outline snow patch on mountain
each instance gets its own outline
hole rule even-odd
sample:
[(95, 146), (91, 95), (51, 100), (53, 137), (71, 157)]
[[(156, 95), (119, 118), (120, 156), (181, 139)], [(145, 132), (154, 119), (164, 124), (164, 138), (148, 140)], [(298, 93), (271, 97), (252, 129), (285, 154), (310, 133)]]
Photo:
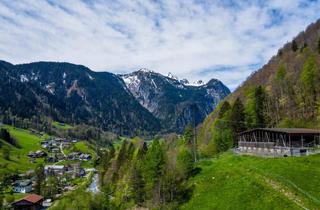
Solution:
[(140, 80), (139, 80), (137, 75), (126, 75), (122, 76), (122, 78), (128, 88), (133, 87), (138, 87), (140, 83)]
[(178, 77), (174, 75), (170, 72), (169, 72), (167, 76), (169, 78), (176, 80), (178, 80)]
[(45, 87), (46, 90), (53, 95), (54, 95), (55, 91), (55, 83), (53, 82), (54, 83), (47, 84)]
[(28, 82), (29, 80), (26, 75), (22, 74), (21, 76), (20, 74), (20, 81), (23, 82)]
[(90, 80), (94, 80), (94, 78), (89, 74), (86, 75), (88, 76)]

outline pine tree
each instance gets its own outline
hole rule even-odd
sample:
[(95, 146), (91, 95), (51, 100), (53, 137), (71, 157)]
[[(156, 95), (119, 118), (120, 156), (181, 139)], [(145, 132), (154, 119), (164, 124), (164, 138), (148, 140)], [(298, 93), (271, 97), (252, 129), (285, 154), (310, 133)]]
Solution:
[(191, 145), (193, 140), (194, 135), (193, 137), (193, 135), (194, 131), (193, 133), (193, 128), (191, 124), (188, 124), (185, 129), (184, 132), (183, 136), (185, 144), (187, 145)]
[(265, 127), (265, 116), (264, 118), (265, 111), (266, 95), (264, 90), (262, 86), (258, 86), (255, 90), (254, 94), (255, 100), (256, 106), (255, 104), (256, 125), (259, 127)]
[(267, 100), (267, 96), (263, 87), (262, 86), (258, 86), (258, 87), (253, 88), (250, 94), (247, 102), (245, 110), (246, 114), (246, 126), (249, 128), (265, 127), (265, 114), (266, 110), (265, 109)]
[(186, 179), (190, 176), (194, 167), (193, 158), (193, 156), (191, 152), (186, 147), (182, 145), (179, 149), (179, 151), (177, 157), (177, 166), (178, 170), (183, 178)]
[(298, 49), (298, 48), (297, 44), (295, 40), (293, 40), (291, 45), (292, 51), (296, 52)]
[(164, 174), (165, 165), (166, 161), (165, 160), (165, 156), (163, 147), (160, 143), (159, 140), (154, 140), (150, 146), (150, 147), (146, 155), (143, 168), (144, 172), (144, 177), (146, 181), (146, 193), (147, 197), (152, 198), (154, 201), (159, 203), (161, 199), (161, 179)]
[(225, 113), (229, 110), (230, 110), (231, 107), (229, 102), (228, 101), (224, 101), (222, 105), (221, 104), (221, 108), (220, 108), (218, 117), (221, 118), (222, 118)]
[(131, 177), (130, 177), (132, 192), (132, 196), (135, 203), (139, 206), (141, 206), (145, 200), (146, 195), (145, 192), (145, 181), (144, 181), (141, 169), (141, 164), (140, 160), (137, 160), (133, 165), (131, 169)]
[(245, 130), (246, 129), (245, 120), (245, 109), (243, 104), (242, 103), (240, 98), (237, 98), (234, 103), (231, 109), (230, 117), (230, 121), (232, 130), (234, 137), (234, 146), (238, 145), (237, 144), (237, 134)]
[(35, 191), (37, 194), (41, 194), (43, 189), (42, 190), (43, 186), (43, 183), (44, 185), (45, 179), (44, 168), (42, 164), (38, 165), (37, 166), (35, 169), (35, 179), (36, 177), (35, 184), (36, 182), (35, 187)]

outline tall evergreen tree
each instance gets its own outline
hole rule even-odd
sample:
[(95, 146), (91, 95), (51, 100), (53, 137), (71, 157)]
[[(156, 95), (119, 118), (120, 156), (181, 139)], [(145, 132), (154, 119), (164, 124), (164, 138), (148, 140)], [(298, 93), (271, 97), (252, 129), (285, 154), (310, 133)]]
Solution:
[(234, 146), (238, 145), (237, 144), (237, 139), (236, 137), (238, 133), (243, 131), (246, 129), (245, 120), (245, 109), (243, 104), (242, 103), (240, 98), (237, 98), (234, 103), (231, 109), (230, 118), (230, 122), (234, 138)]
[(194, 161), (195, 163), (197, 160), (197, 145), (196, 140), (195, 129), (190, 123), (186, 128), (184, 132), (184, 141), (187, 146), (191, 149)]
[(140, 160), (136, 160), (131, 169), (131, 175), (130, 179), (132, 191), (132, 196), (135, 203), (139, 206), (141, 206), (145, 200), (146, 196), (145, 191), (145, 181), (144, 181), (141, 169), (141, 164)]
[(222, 118), (225, 113), (229, 110), (230, 110), (231, 107), (229, 102), (228, 101), (224, 101), (222, 105), (221, 106), (221, 107), (219, 111), (218, 117), (221, 118)]
[(295, 40), (293, 40), (291, 45), (292, 51), (296, 52), (298, 50), (298, 46)]
[(36, 177), (35, 184), (35, 191), (37, 194), (41, 194), (42, 193), (45, 180), (44, 168), (42, 164), (38, 165), (37, 166), (35, 169), (35, 179)]
[(256, 123), (257, 127), (265, 127), (265, 118), (264, 116), (265, 112), (266, 98), (266, 94), (262, 86), (258, 86), (255, 90), (254, 94), (255, 100), (255, 111)]
[(164, 173), (165, 165), (166, 161), (165, 158), (164, 149), (159, 140), (154, 140), (150, 146), (150, 147), (146, 155), (146, 157), (144, 163), (144, 177), (146, 181), (146, 193), (149, 198), (153, 199), (154, 202), (160, 203), (161, 199), (161, 178), (163, 177)]

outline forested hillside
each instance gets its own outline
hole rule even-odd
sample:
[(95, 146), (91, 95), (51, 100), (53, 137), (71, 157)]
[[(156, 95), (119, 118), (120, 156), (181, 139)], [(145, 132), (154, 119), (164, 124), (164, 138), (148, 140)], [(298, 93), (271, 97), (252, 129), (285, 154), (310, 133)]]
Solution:
[(199, 130), (198, 140), (200, 149), (204, 155), (225, 150), (236, 143), (235, 134), (246, 129), (260, 127), (303, 127), (318, 128), (320, 125), (320, 111), (319, 113), (320, 92), (320, 20), (309, 26), (289, 43), (285, 44), (283, 48), (279, 49), (278, 54), (272, 58), (268, 63), (259, 70), (255, 72), (237, 89), (224, 100), (214, 112), (208, 116)]
[[(38, 62), (25, 64), (14, 65), (0, 60), (0, 116), (2, 123), (13, 124), (17, 119), (21, 121), (35, 121), (39, 124), (44, 124), (51, 120), (68, 123), (74, 125), (84, 124), (93, 126), (118, 135), (135, 136), (148, 136), (163, 132), (182, 132), (186, 125), (192, 122), (198, 124), (213, 110), (219, 101), (229, 94), (230, 90), (219, 81), (213, 79), (208, 83), (198, 87), (185, 85), (179, 81), (156, 73), (151, 74), (141, 71), (137, 71), (141, 77), (130, 75), (121, 76), (106, 72), (95, 72), (84, 66), (69, 63), (47, 62)], [(128, 85), (128, 79), (139, 83), (134, 92), (131, 88), (133, 85)], [(148, 107), (141, 101), (142, 95), (148, 95)], [(156, 111), (150, 110), (150, 103), (156, 104)]]

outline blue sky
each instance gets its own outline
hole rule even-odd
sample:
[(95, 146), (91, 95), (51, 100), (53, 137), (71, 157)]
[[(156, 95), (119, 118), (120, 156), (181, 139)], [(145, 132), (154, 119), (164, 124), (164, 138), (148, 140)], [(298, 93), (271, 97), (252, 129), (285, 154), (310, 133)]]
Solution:
[(320, 18), (320, 2), (315, 0), (271, 0), (267, 1), (259, 0), (193, 0), (135, 0), (95, 0), (47, 0), (0, 0), (0, 59), (15, 63), (25, 63), (42, 60), (49, 61), (63, 61), (86, 65), (94, 71), (110, 71), (116, 73), (126, 73), (142, 68), (148, 68), (163, 74), (172, 73), (180, 78), (186, 78), (191, 81), (200, 79), (207, 81), (211, 78), (221, 79), (229, 88), (234, 89), (246, 78), (270, 59), (282, 45), (289, 41), (308, 25)]

